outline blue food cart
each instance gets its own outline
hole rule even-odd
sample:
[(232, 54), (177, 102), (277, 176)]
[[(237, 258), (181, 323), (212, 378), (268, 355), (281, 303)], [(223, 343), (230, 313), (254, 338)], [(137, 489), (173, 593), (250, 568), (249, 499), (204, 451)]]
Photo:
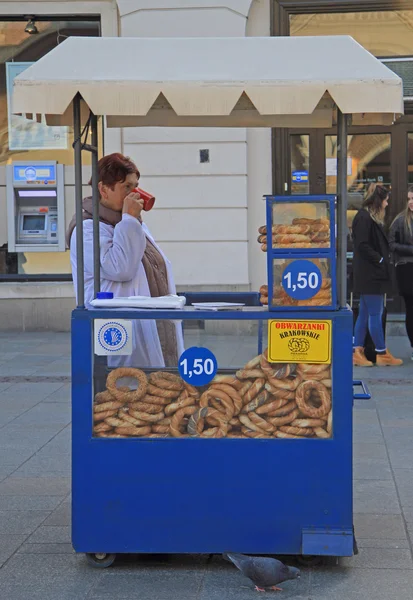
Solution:
[[(52, 123), (73, 123), (74, 135), (78, 263), (77, 307), (72, 316), (72, 395), (73, 417), (72, 464), (72, 542), (76, 552), (86, 553), (92, 565), (106, 567), (121, 553), (219, 553), (228, 551), (308, 556), (351, 556), (355, 547), (352, 506), (352, 314), (346, 302), (347, 127), (350, 119), (383, 122), (402, 112), (401, 80), (350, 38), (332, 38), (108, 39), (70, 38), (15, 79), (15, 110), (45, 114)], [(145, 308), (99, 300), (100, 271), (97, 170), (98, 149), (98, 115), (107, 115), (107, 126), (223, 126), (254, 127), (325, 126), (326, 122), (338, 124), (337, 196), (266, 196), (260, 233), (262, 249), (266, 253), (268, 282), (262, 291), (262, 305), (255, 294), (207, 299), (234, 301), (230, 310), (207, 310), (211, 307), (173, 297), (171, 305)], [(184, 347), (170, 365), (137, 361), (122, 370), (113, 366), (113, 357), (131, 357), (141, 341), (138, 331), (164, 323), (183, 333)], [(94, 203), (94, 302), (85, 309), (82, 207), (82, 150), (92, 152), (92, 183)], [(143, 73), (123, 75), (121, 57), (132, 53), (149, 57)], [(135, 97), (133, 102), (124, 101), (117, 86)], [(287, 62), (281, 69), (274, 57), (281, 53)], [(118, 385), (128, 375), (136, 384)]]

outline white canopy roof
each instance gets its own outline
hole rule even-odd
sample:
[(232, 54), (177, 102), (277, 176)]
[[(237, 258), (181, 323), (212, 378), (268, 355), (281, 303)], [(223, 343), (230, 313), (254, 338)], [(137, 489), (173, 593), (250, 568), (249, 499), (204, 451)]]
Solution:
[(210, 38), (104, 38), (70, 37), (14, 79), (13, 111), (17, 113), (46, 114), (50, 123), (72, 123), (72, 100), (78, 91), (95, 115), (106, 115), (108, 126), (285, 126), (289, 127), (328, 126), (332, 125), (334, 103), (345, 113), (353, 115), (353, 122), (373, 123), (391, 123), (396, 115), (403, 113), (402, 80), (349, 36), (324, 37)]

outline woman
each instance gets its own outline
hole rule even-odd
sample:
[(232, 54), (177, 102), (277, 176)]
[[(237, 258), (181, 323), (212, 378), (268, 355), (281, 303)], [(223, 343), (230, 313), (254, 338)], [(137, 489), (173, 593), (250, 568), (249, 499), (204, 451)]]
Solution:
[(381, 185), (371, 184), (368, 189), (362, 208), (355, 216), (352, 226), (352, 233), (354, 250), (353, 259), (353, 272), (354, 292), (360, 294), (360, 306), (354, 332), (354, 342), (353, 365), (358, 366), (373, 366), (372, 362), (368, 361), (364, 352), (364, 343), (368, 328), (377, 353), (376, 365), (381, 366), (396, 366), (401, 365), (403, 361), (392, 356), (386, 347), (382, 323), (382, 316), (384, 305), (384, 295), (391, 290), (389, 244), (383, 228), (384, 217), (389, 197), (389, 191)]
[(405, 320), (407, 333), (412, 349), (412, 354), (411, 358), (413, 361), (413, 186), (409, 186), (408, 191), (408, 197), (406, 209), (396, 217), (391, 226), (389, 238), (390, 248), (394, 255), (394, 260), (396, 268), (396, 275), (399, 293), (404, 298), (406, 315)]
[[(135, 164), (128, 158), (118, 152), (104, 157), (98, 163), (98, 182), (100, 198), (99, 211), (101, 291), (113, 292), (114, 297), (147, 296), (153, 297), (176, 293), (170, 263), (155, 242), (141, 217), (143, 202), (138, 193), (133, 191), (138, 185), (140, 174)], [(131, 356), (111, 357), (111, 366), (159, 367), (168, 366), (177, 367), (179, 356), (183, 350), (182, 330), (180, 324), (171, 321), (133, 320), (133, 352)], [(85, 294), (85, 304), (88, 308), (94, 296), (93, 275), (93, 239), (92, 198), (88, 197), (83, 202)], [(77, 258), (75, 220), (75, 216), (68, 227), (67, 240), (70, 252), (74, 284), (77, 290)]]

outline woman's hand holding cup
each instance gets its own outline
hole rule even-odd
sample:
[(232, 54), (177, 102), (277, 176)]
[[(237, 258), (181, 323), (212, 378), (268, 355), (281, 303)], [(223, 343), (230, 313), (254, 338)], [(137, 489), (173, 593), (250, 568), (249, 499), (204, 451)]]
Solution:
[(139, 218), (143, 209), (144, 205), (144, 200), (140, 196), (140, 194), (136, 192), (132, 192), (126, 196), (124, 200), (122, 214), (128, 214), (137, 219)]

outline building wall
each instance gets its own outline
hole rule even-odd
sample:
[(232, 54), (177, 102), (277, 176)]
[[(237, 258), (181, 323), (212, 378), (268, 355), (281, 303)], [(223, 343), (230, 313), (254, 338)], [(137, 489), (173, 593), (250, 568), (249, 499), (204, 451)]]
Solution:
[[(178, 289), (231, 290), (257, 289), (266, 279), (265, 257), (256, 241), (258, 226), (265, 222), (265, 213), (262, 195), (271, 191), (271, 131), (222, 128), (161, 128), (133, 128), (121, 130), (105, 130), (105, 153), (121, 151), (135, 159), (142, 174), (141, 186), (157, 196), (156, 210), (145, 216), (152, 233), (172, 261)], [(270, 0), (118, 0), (117, 4), (111, 1), (31, 2), (0, 2), (0, 15), (13, 14), (20, 15), (101, 14), (103, 36), (138, 36), (153, 37), (270, 35)], [(62, 292), (65, 306), (71, 306), (73, 302), (69, 286), (29, 287), (21, 288), (0, 284), (0, 296), (3, 307), (17, 301), (20, 289), (23, 303), (13, 311), (21, 329), (27, 327), (28, 306), (33, 317), (43, 294), (47, 296), (48, 310), (56, 304), (56, 319), (64, 329), (69, 328), (69, 321), (61, 318)], [(74, 213), (74, 193), (73, 166), (65, 168), (66, 222)], [(5, 168), (0, 166), (0, 205), (5, 205)], [(200, 163), (200, 149), (209, 149), (210, 162)], [(0, 225), (0, 242), (5, 243), (5, 219)], [(90, 168), (84, 167), (84, 183), (89, 179)], [(41, 317), (34, 319), (42, 329)]]
[[(270, 147), (267, 135), (249, 133), (244, 129), (158, 128), (124, 129), (123, 135), (124, 151), (136, 161), (142, 174), (141, 186), (153, 192), (159, 199), (156, 210), (144, 217), (155, 237), (172, 261), (177, 283), (181, 287), (204, 289), (256, 289), (264, 282), (263, 275), (254, 269), (252, 261), (260, 247), (255, 243), (257, 218), (261, 225), (263, 220), (254, 215), (264, 207), (259, 195), (272, 189), (268, 181), (250, 186), (257, 178), (254, 172), (258, 171), (260, 176), (268, 174), (262, 165), (270, 165)], [(118, 0), (121, 36), (170, 37), (191, 37), (269, 35), (269, 0), (182, 1)], [(210, 163), (200, 163), (199, 153), (201, 149), (209, 149)], [(249, 149), (249, 142), (254, 148), (254, 156)], [(260, 262), (265, 266), (263, 257), (259, 256)]]

